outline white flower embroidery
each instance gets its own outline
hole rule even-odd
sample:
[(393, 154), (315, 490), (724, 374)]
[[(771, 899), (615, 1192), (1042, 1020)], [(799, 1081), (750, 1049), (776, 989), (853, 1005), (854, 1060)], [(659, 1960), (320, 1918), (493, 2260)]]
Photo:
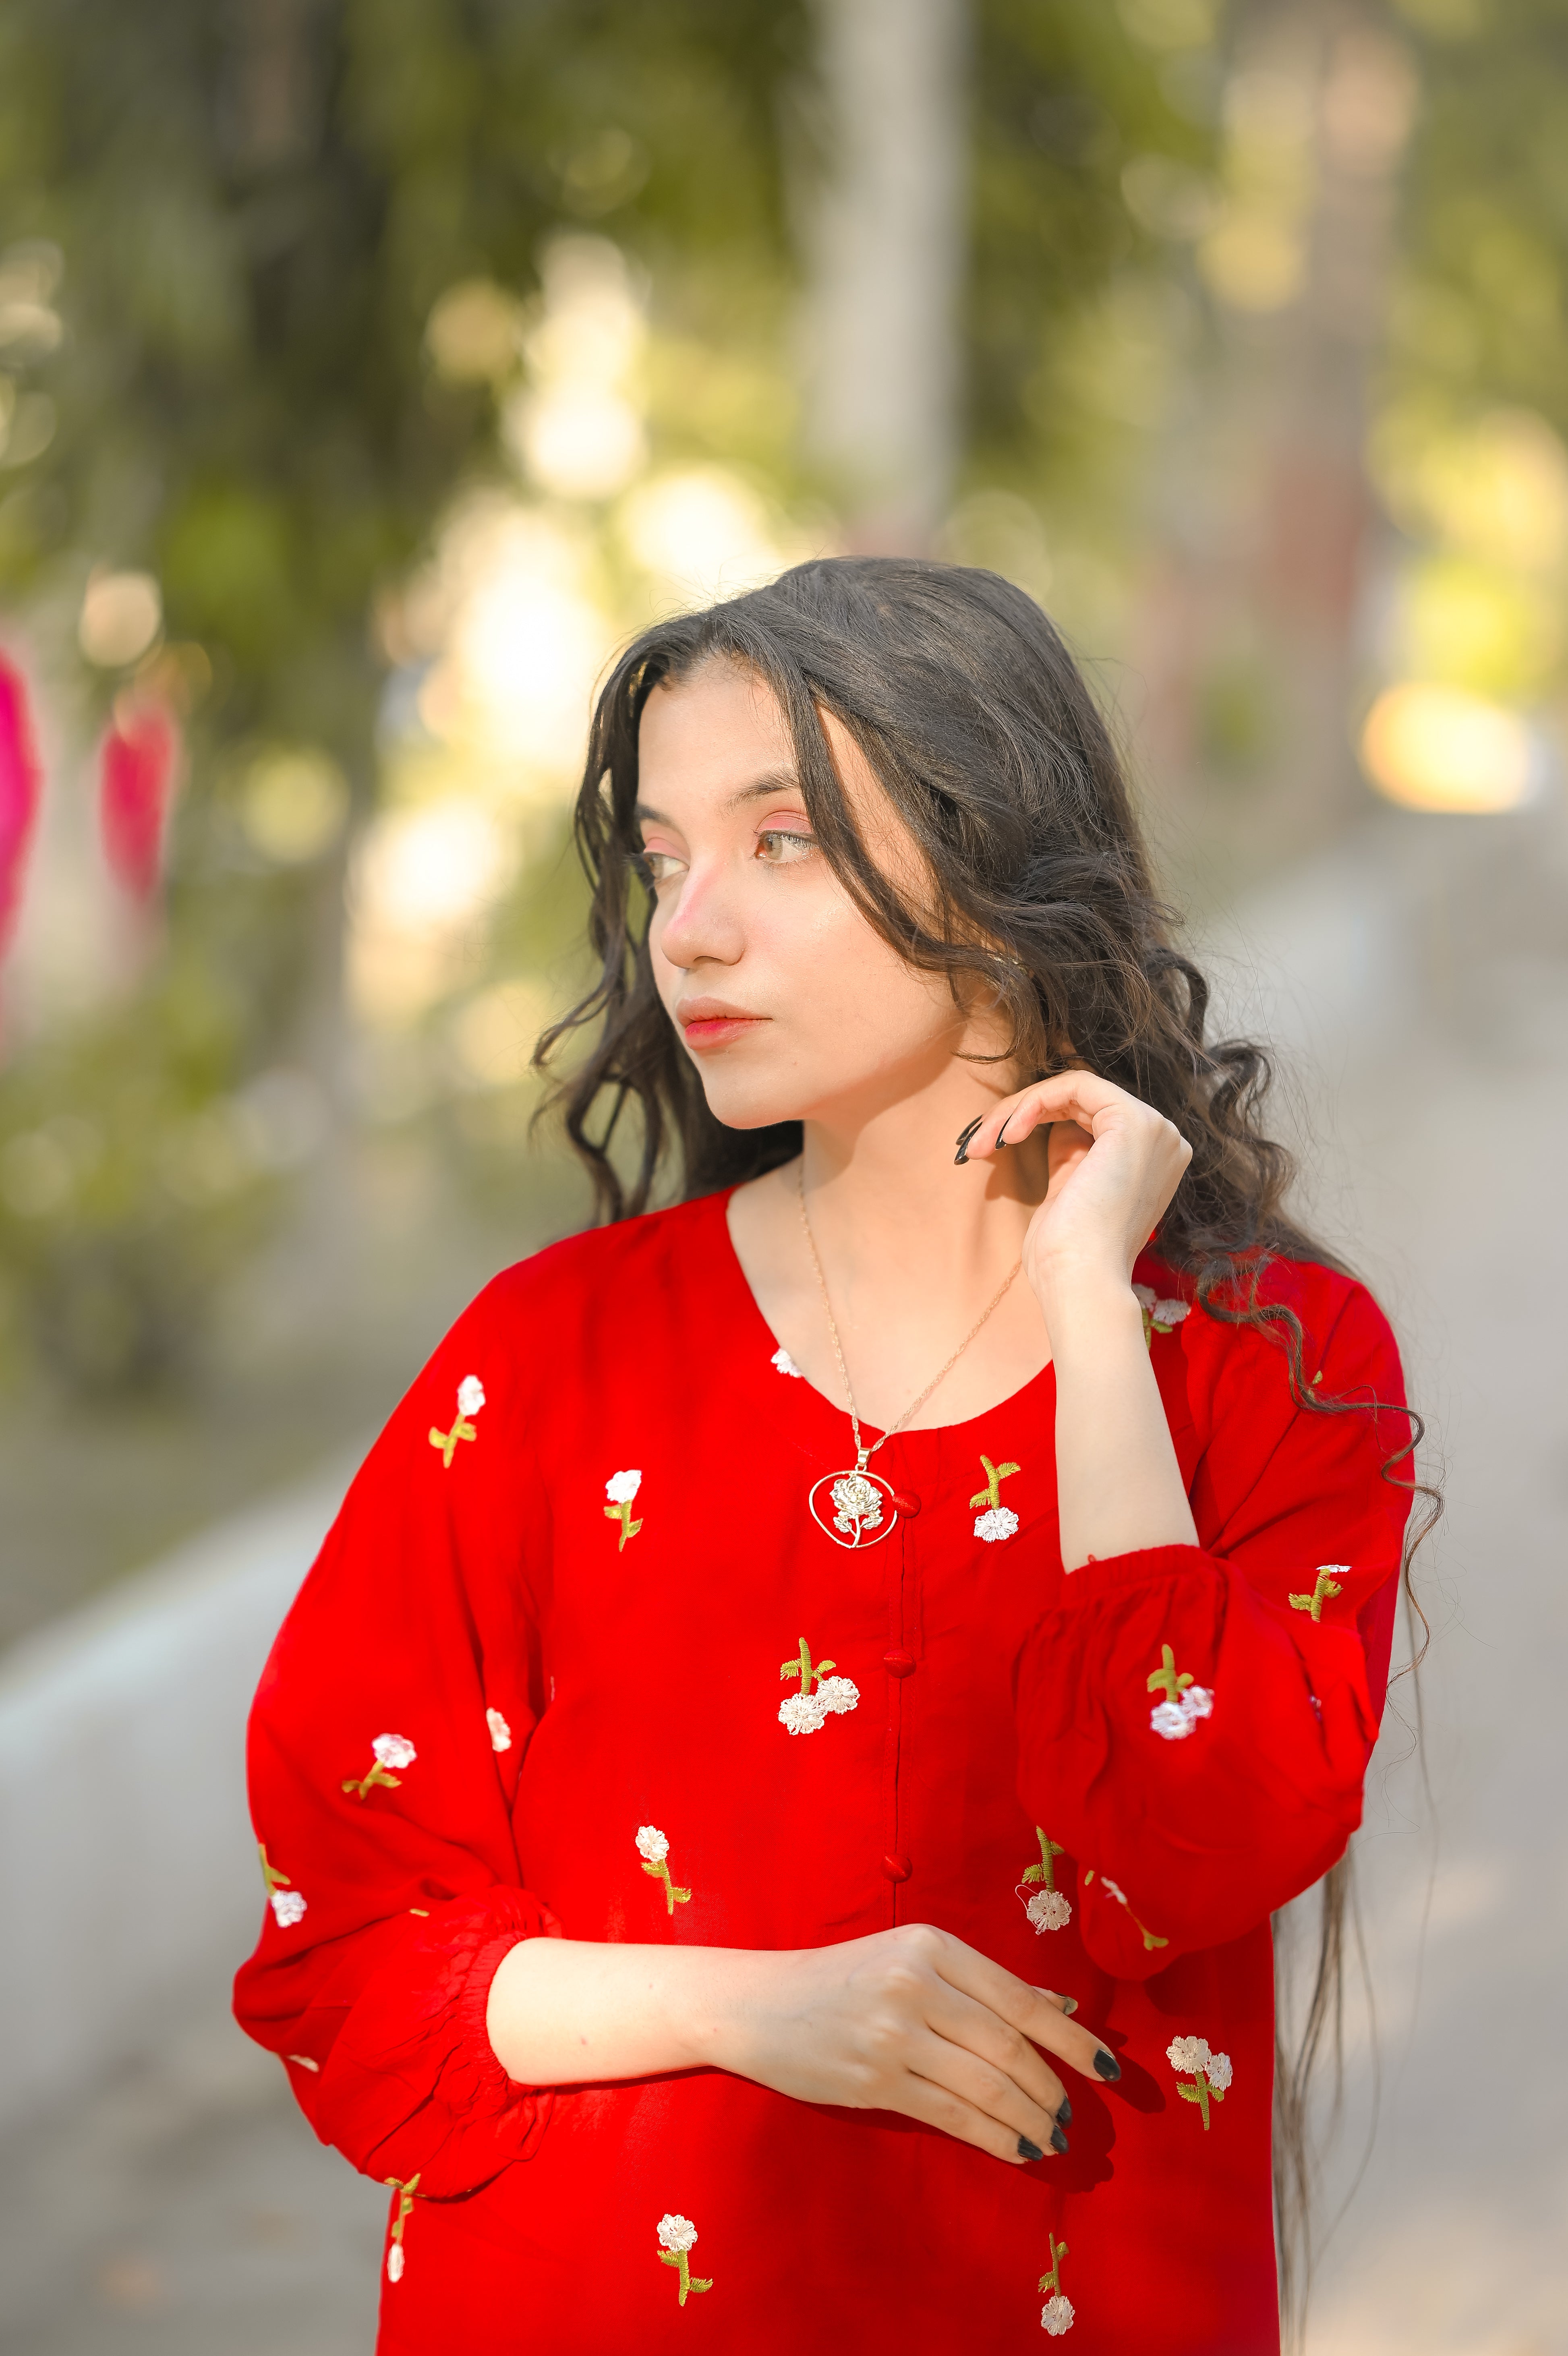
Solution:
[(1019, 1526), (1018, 1515), (1001, 1504), (1001, 1483), (1021, 1472), (1022, 1466), (1016, 1462), (993, 1462), (983, 1453), (980, 1460), (986, 1477), (986, 1485), (968, 1500), (971, 1508), (982, 1508), (973, 1525), (974, 1536), (986, 1543), (1005, 1541), (1015, 1534)]
[(1191, 2075), (1195, 2082), (1192, 2086), (1181, 2085), (1177, 2091), (1182, 2099), (1197, 2104), (1200, 2110), (1205, 2132), (1210, 2126), (1209, 2108), (1210, 2101), (1222, 2101), (1232, 2082), (1232, 2062), (1228, 2053), (1212, 2051), (1202, 2037), (1176, 2037), (1166, 2049), (1166, 2057), (1176, 2072)]
[(998, 1505), (982, 1513), (976, 1517), (973, 1526), (974, 1536), (986, 1542), (994, 1543), (1008, 1539), (1015, 1534), (1019, 1526), (1019, 1517), (1012, 1509)]
[(1026, 1917), (1037, 1934), (1064, 1928), (1071, 1918), (1071, 1904), (1063, 1892), (1054, 1890), (1039, 1890), (1027, 1901)]
[(823, 1726), (827, 1714), (845, 1714), (856, 1708), (860, 1697), (858, 1688), (850, 1678), (828, 1674), (836, 1666), (831, 1658), (813, 1665), (807, 1639), (800, 1637), (796, 1656), (781, 1665), (780, 1678), (799, 1678), (799, 1690), (781, 1702), (777, 1716), (791, 1735), (814, 1732)]
[(860, 1697), (858, 1688), (851, 1679), (841, 1676), (819, 1677), (815, 1698), (821, 1701), (825, 1711), (834, 1714), (846, 1714), (856, 1708)]
[(392, 1732), (384, 1732), (372, 1739), (372, 1764), (363, 1778), (348, 1777), (342, 1781), (341, 1789), (345, 1794), (352, 1793), (362, 1803), (372, 1787), (398, 1788), (402, 1778), (394, 1770), (406, 1769), (417, 1757), (415, 1747), (403, 1736)]
[(642, 1475), (640, 1470), (622, 1470), (613, 1474), (605, 1483), (606, 1495), (609, 1501), (603, 1509), (605, 1516), (618, 1523), (619, 1530), (618, 1551), (623, 1551), (628, 1541), (640, 1532), (643, 1523), (633, 1517), (632, 1504), (639, 1490)]
[(1181, 1740), (1191, 1734), (1197, 1721), (1212, 1715), (1213, 1693), (1197, 1684), (1190, 1672), (1177, 1670), (1174, 1648), (1167, 1643), (1162, 1644), (1162, 1665), (1146, 1677), (1146, 1690), (1151, 1693), (1162, 1692), (1165, 1698), (1150, 1711), (1151, 1729), (1165, 1740)]
[(1212, 1691), (1195, 1685), (1185, 1689), (1175, 1701), (1165, 1700), (1150, 1712), (1151, 1729), (1166, 1740), (1183, 1740), (1192, 1733), (1198, 1720), (1212, 1715), (1213, 1698)]
[(289, 2062), (312, 2073), (319, 2073), (319, 2063), (315, 2060), (305, 2055), (292, 2054), (285, 2057)]
[(778, 1718), (791, 1735), (814, 1732), (825, 1724), (828, 1706), (819, 1691), (809, 1694), (796, 1694), (787, 1697), (779, 1705)]
[(391, 2237), (387, 2258), (388, 2278), (394, 2283), (401, 2279), (404, 2267), (403, 2239), (407, 2221), (413, 2212), (422, 2171), (417, 2171), (405, 2182), (392, 2178), (384, 2180), (397, 2194), (396, 2212), (391, 2227)]
[(677, 2268), (679, 2286), (678, 2303), (682, 2309), (690, 2294), (705, 2292), (713, 2286), (711, 2279), (699, 2279), (691, 2276), (688, 2254), (698, 2237), (695, 2225), (682, 2215), (667, 2213), (658, 2222), (657, 2233), (660, 2246), (660, 2263)]
[(445, 1467), (450, 1470), (458, 1441), (474, 1442), (478, 1438), (476, 1427), (469, 1419), (485, 1405), (484, 1387), (477, 1376), (470, 1375), (462, 1379), (456, 1389), (456, 1413), (450, 1430), (445, 1432), (433, 1426), (429, 1433), (429, 1443), (441, 1451)]
[(510, 1729), (505, 1718), (498, 1708), (490, 1708), (486, 1710), (486, 1719), (493, 1749), (498, 1754), (510, 1749), (512, 1740)]
[[(1026, 1917), (1037, 1935), (1064, 1928), (1072, 1917), (1071, 1901), (1057, 1887), (1055, 1878), (1055, 1859), (1065, 1853), (1064, 1845), (1055, 1842), (1042, 1826), (1035, 1827), (1040, 1852), (1040, 1862), (1026, 1869), (1015, 1891), (1026, 1907)], [(1040, 2287), (1057, 2287), (1042, 2283)]]
[(803, 1379), (802, 1371), (793, 1360), (788, 1350), (781, 1345), (772, 1355), (770, 1363), (781, 1375)]
[(1154, 1331), (1167, 1333), (1186, 1319), (1189, 1312), (1189, 1304), (1178, 1299), (1157, 1299), (1152, 1287), (1135, 1283), (1132, 1288), (1143, 1312), (1146, 1341)]
[(639, 1828), (636, 1837), (636, 1846), (643, 1861), (641, 1870), (662, 1884), (665, 1893), (668, 1913), (672, 1915), (677, 1903), (690, 1902), (692, 1889), (679, 1886), (673, 1882), (668, 1862), (670, 1845), (667, 1836), (656, 1826), (645, 1826)]
[(1053, 2232), (1048, 2237), (1052, 2265), (1039, 2278), (1036, 2289), (1048, 2295), (1041, 2315), (1041, 2325), (1048, 2336), (1060, 2336), (1072, 2326), (1075, 2312), (1070, 2301), (1061, 2290), (1061, 2265), (1069, 2253), (1068, 2244), (1058, 2242)]
[(296, 1925), (306, 1912), (306, 1901), (301, 1893), (291, 1889), (275, 1889), (270, 1894), (270, 1902), (279, 1927), (285, 1929)]

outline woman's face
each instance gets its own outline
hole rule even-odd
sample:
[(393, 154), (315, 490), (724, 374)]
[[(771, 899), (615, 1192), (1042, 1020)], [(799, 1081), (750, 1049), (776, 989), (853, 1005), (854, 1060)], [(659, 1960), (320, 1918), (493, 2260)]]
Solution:
[[(680, 684), (654, 690), (640, 718), (639, 818), (657, 900), (650, 940), (660, 994), (701, 1075), (710, 1109), (725, 1125), (746, 1130), (796, 1118), (855, 1126), (944, 1076), (960, 1048), (990, 1044), (995, 1018), (981, 1026), (957, 1012), (945, 976), (918, 972), (904, 962), (855, 907), (812, 838), (787, 727), (770, 689), (736, 664), (713, 659)], [(897, 881), (910, 883), (919, 873), (912, 846), (854, 743), (830, 715), (823, 716), (831, 750), (864, 839)], [(984, 1076), (990, 1087), (1012, 1085), (994, 1066)]]

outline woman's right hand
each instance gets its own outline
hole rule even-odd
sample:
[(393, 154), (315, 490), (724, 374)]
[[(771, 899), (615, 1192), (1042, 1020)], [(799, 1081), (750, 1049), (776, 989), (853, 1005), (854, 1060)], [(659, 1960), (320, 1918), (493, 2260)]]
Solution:
[(1108, 2047), (1067, 2014), (1065, 1999), (1032, 1987), (955, 1937), (930, 1925), (912, 1924), (815, 1950), (732, 1954), (736, 1965), (708, 2031), (714, 2050), (700, 2057), (799, 2100), (898, 2113), (933, 2126), (1015, 2166), (1066, 2149), (1070, 2104), (1055, 2064), (1109, 2082), (1122, 2073)]

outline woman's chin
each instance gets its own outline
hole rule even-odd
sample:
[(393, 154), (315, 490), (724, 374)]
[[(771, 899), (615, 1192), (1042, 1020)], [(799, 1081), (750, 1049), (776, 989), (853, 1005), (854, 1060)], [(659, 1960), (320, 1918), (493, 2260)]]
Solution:
[(757, 1130), (803, 1118), (799, 1098), (774, 1091), (724, 1086), (721, 1076), (703, 1074), (704, 1092), (709, 1111), (723, 1126), (738, 1130)]

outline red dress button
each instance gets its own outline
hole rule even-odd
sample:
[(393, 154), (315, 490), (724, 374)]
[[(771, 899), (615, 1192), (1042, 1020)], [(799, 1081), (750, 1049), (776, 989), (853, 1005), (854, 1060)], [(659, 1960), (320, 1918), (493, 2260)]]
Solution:
[(881, 1869), (884, 1876), (892, 1883), (901, 1883), (910, 1878), (912, 1871), (911, 1862), (907, 1856), (889, 1856), (883, 1858)]
[(918, 1496), (909, 1492), (894, 1491), (892, 1501), (897, 1513), (904, 1517), (912, 1518), (918, 1515), (922, 1508)]
[(883, 1665), (889, 1675), (899, 1679), (907, 1678), (915, 1673), (918, 1665), (911, 1655), (901, 1650), (891, 1650), (883, 1655)]

